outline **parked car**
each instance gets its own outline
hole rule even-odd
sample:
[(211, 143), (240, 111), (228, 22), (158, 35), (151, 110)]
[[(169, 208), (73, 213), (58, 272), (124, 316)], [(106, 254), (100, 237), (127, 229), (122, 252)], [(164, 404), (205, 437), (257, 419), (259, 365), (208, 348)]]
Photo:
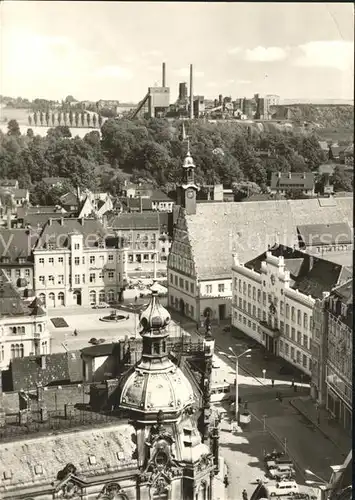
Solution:
[(299, 493), (298, 484), (294, 481), (281, 481), (283, 482), (278, 482), (273, 486), (268, 486), (268, 490), (270, 497), (287, 495), (288, 496), (292, 496), (298, 493)]
[(268, 460), (270, 461), (266, 461), (266, 467), (269, 472), (272, 469), (274, 469), (278, 467), (278, 466), (275, 460)]
[(275, 450), (271, 452), (266, 454), (264, 457), (265, 462), (266, 461), (271, 460), (276, 460), (276, 459), (281, 457), (285, 455), (286, 454), (282, 451), (277, 451)]
[(278, 480), (286, 478), (293, 478), (295, 475), (295, 471), (293, 467), (294, 466), (284, 465), (278, 465), (277, 468), (270, 469), (269, 472), (270, 477)]
[(101, 344), (105, 342), (105, 339), (101, 338), (99, 339), (93, 338), (92, 337), (89, 341), (90, 344), (97, 345)]
[(98, 303), (93, 305), (92, 308), (95, 309), (103, 309), (112, 307), (107, 303), (105, 302), (100, 302)]

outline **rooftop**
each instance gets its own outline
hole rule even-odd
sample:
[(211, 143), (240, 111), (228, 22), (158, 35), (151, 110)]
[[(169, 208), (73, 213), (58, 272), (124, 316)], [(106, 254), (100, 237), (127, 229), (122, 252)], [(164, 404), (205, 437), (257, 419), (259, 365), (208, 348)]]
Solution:
[(0, 317), (2, 316), (6, 317), (11, 316), (30, 316), (43, 315), (43, 311), (31, 306), (26, 304), (22, 299), (19, 293), (16, 289), (3, 270), (0, 269)]
[(313, 173), (309, 172), (300, 173), (296, 172), (289, 173), (285, 172), (274, 172), (271, 176), (271, 189), (274, 189), (278, 187), (284, 187), (289, 186), (298, 185), (302, 184), (303, 189), (309, 190), (313, 189), (314, 185), (315, 177)]
[(298, 200), (271, 200), (258, 202), (238, 203), (218, 203), (210, 202), (196, 205), (196, 214), (188, 215), (181, 207), (180, 212), (185, 219), (192, 250), (196, 272), (199, 279), (208, 279), (218, 277), (231, 278), (232, 252), (238, 253), (241, 262), (246, 262), (259, 255), (270, 245), (281, 243), (290, 247), (298, 246), (297, 230), (298, 226), (315, 223), (323, 223), (325, 219), (329, 224), (343, 222), (352, 224), (353, 216), (353, 197), (331, 199), (331, 204), (323, 204), (321, 200), (316, 199)]
[(1, 228), (0, 247), (0, 253), (2, 262), (5, 263), (4, 259), (9, 259), (10, 263), (15, 263), (19, 264), (19, 258), (24, 258), (28, 262), (32, 262), (32, 250), (38, 242), (38, 234), (35, 232), (28, 229), (11, 229)]
[(159, 213), (151, 211), (153, 212), (138, 213), (140, 212), (126, 213), (121, 213), (111, 218), (108, 222), (108, 226), (114, 229), (123, 230), (153, 229), (157, 230), (159, 227)]
[(327, 224), (326, 223), (301, 225), (296, 228), (303, 242), (307, 246), (332, 245), (351, 244), (353, 239), (350, 228), (348, 223), (344, 222)]
[[(342, 270), (342, 266), (320, 258), (310, 255), (299, 250), (281, 245), (276, 248), (273, 248), (268, 251), (274, 256), (279, 257), (283, 255), (286, 269), (290, 271), (291, 282), (290, 287), (305, 295), (310, 295), (314, 298), (322, 298), (322, 293), (326, 291), (330, 292), (338, 284)], [(247, 263), (244, 266), (257, 272), (261, 273), (261, 263), (267, 259), (267, 251)]]
[(72, 193), (73, 192), (69, 192), (61, 196), (60, 200), (63, 205), (67, 205), (74, 206), (79, 205), (79, 202), (77, 197), (76, 194)]

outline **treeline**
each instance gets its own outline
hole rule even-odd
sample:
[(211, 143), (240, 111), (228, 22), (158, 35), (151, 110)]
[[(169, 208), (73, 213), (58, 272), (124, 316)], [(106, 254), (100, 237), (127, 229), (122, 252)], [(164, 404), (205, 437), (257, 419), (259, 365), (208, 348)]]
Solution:
[(64, 125), (64, 126), (77, 127), (87, 127), (100, 128), (103, 122), (103, 118), (101, 114), (98, 115), (94, 113), (93, 114), (83, 111), (82, 112), (70, 110), (69, 112), (65, 111), (45, 111), (47, 112), (39, 111), (35, 111), (32, 115), (28, 114), (28, 120), (29, 126), (43, 126), (52, 127)]
[[(22, 136), (16, 120), (9, 121), (7, 134), (0, 133), (0, 178), (14, 178), (19, 180), (20, 186), (32, 189), (32, 203), (41, 203), (51, 195), (42, 181), (42, 177), (64, 177), (72, 188), (105, 190), (116, 196), (120, 193), (124, 179), (130, 178), (133, 182), (148, 181), (168, 192), (173, 191), (177, 183), (181, 182), (183, 173), (182, 164), (187, 151), (187, 144), (182, 137), (181, 121), (172, 122), (162, 119), (155, 119), (136, 121), (108, 119), (101, 127), (101, 139), (98, 131), (90, 131), (84, 138), (72, 137), (68, 126), (64, 125), (49, 129), (45, 137), (35, 136), (31, 128)], [(197, 121), (188, 123), (186, 132), (189, 136), (190, 149), (196, 165), (196, 182), (202, 184), (222, 183), (226, 188), (236, 183), (252, 183), (264, 191), (272, 172), (280, 171), (303, 172), (316, 170), (325, 159), (316, 135), (304, 135), (290, 131), (281, 132), (277, 130), (265, 132), (255, 127), (232, 123), (213, 124)], [(348, 190), (353, 181), (340, 177), (337, 181), (336, 190)]]

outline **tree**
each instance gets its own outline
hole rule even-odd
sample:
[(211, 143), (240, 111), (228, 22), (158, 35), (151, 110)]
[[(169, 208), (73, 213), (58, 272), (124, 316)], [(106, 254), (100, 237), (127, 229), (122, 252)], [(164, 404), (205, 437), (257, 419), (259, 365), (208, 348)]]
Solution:
[(333, 174), (330, 179), (330, 183), (334, 185), (334, 191), (340, 191), (353, 192), (353, 173), (346, 171), (343, 167), (336, 166)]
[(49, 124), (50, 117), (48, 109), (45, 114), (45, 118), (47, 126), (48, 128)]
[(73, 125), (73, 113), (71, 109), (70, 108), (69, 115), (69, 121), (71, 128)]
[(30, 129), (27, 129), (27, 133), (26, 134), (28, 138), (33, 139), (34, 137), (34, 133), (32, 128), (28, 128)]
[(236, 201), (240, 201), (243, 199), (252, 195), (261, 193), (261, 189), (256, 183), (248, 181), (240, 181), (242, 182), (237, 182), (232, 184), (233, 193), (234, 193), (236, 200)]
[(98, 123), (100, 128), (101, 128), (103, 121), (101, 114), (99, 114), (98, 117)]
[(33, 117), (34, 122), (35, 126), (37, 126), (38, 120), (37, 110), (36, 112), (35, 110)]
[(90, 127), (91, 117), (91, 116), (88, 112), (86, 116), (87, 120), (87, 124), (89, 128)]
[(32, 119), (31, 115), (28, 115), (28, 122), (31, 127), (32, 124)]
[(81, 113), (81, 126), (84, 127), (85, 125), (85, 113), (83, 110)]
[(93, 127), (96, 128), (97, 118), (96, 119), (96, 114), (93, 114)]
[(59, 126), (61, 125), (62, 121), (62, 113), (63, 112), (59, 111), (58, 116), (58, 122)]
[(55, 124), (55, 114), (52, 112), (51, 118), (52, 124), (53, 128)]
[(309, 197), (303, 193), (301, 189), (296, 189), (298, 190), (290, 190), (286, 191), (285, 196), (286, 199), (306, 199)]
[(64, 113), (63, 119), (64, 117), (64, 122), (65, 126), (67, 126), (68, 120), (67, 112), (65, 111), (64, 111), (63, 115)]
[(8, 123), (8, 130), (7, 134), (8, 136), (19, 137), (21, 136), (20, 128), (18, 122), (15, 120), (10, 120)]
[(40, 111), (40, 122), (41, 126), (43, 126), (44, 116), (43, 111)]
[(77, 128), (79, 125), (79, 113), (77, 112), (75, 112), (75, 124)]

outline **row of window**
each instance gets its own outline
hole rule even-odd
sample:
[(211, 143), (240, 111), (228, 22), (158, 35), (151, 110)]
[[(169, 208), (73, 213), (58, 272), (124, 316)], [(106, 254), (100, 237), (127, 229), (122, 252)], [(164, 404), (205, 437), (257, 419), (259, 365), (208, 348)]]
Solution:
[(189, 283), (188, 280), (184, 280), (183, 278), (177, 276), (172, 274), (174, 273), (170, 273), (170, 282), (181, 289), (182, 289), (192, 294), (194, 294), (194, 283)]
[[(45, 276), (42, 275), (37, 278), (42, 285), (47, 284), (55, 285), (55, 281), (57, 285), (64, 285), (64, 275), (58, 275), (55, 280), (55, 276), (51, 275), (47, 276), (47, 282)], [(89, 273), (89, 283), (96, 283), (96, 276), (100, 280), (104, 279), (104, 274), (101, 270), (98, 275), (98, 277), (96, 273)], [(78, 285), (81, 284), (85, 284), (86, 278), (85, 274), (79, 275), (81, 274), (74, 274), (74, 284)], [(115, 277), (115, 271), (108, 271), (107, 276), (109, 281), (113, 281)], [(69, 282), (71, 285), (71, 276), (69, 276)], [(120, 273), (118, 273), (118, 281), (120, 278)]]
[(179, 300), (180, 299), (171, 295), (170, 298), (170, 305), (174, 308), (178, 310), (187, 316), (194, 318), (194, 307), (183, 301)]
[[(97, 298), (99, 302), (104, 302), (106, 301), (110, 302), (115, 300), (115, 291), (110, 289), (107, 293), (103, 290), (97, 292), (92, 289), (89, 294), (90, 303), (96, 303)], [(57, 294), (57, 299), (60, 305), (64, 305), (65, 295), (62, 291)], [(56, 299), (55, 293), (51, 292), (48, 295), (49, 302), (54, 303)], [(43, 304), (46, 304), (46, 295), (42, 292), (39, 297)], [(38, 331), (42, 332), (42, 329)]]
[[(256, 287), (246, 283), (239, 279), (235, 278), (235, 284), (234, 282), (235, 291), (238, 287), (239, 292), (260, 303), (262, 296), (262, 301), (263, 305), (267, 305), (267, 303), (272, 303), (277, 309), (278, 303), (278, 298), (273, 298), (271, 294), (266, 294), (266, 292), (262, 292), (262, 295), (260, 289), (256, 289)], [(297, 320), (297, 324), (301, 326), (303, 324), (304, 329), (309, 327), (309, 326), (307, 313), (304, 313), (302, 319), (302, 311), (297, 308), (297, 314), (295, 307), (288, 304), (285, 305), (284, 301), (280, 301), (280, 315), (285, 315), (287, 319), (291, 318), (291, 321), (296, 322)], [(243, 299), (239, 297), (239, 304), (241, 304)]]
[(296, 332), (296, 329), (288, 324), (278, 320), (278, 319), (267, 313), (259, 308), (257, 309), (249, 303), (244, 300), (241, 308), (240, 309), (245, 311), (251, 316), (260, 321), (263, 321), (273, 328), (279, 328), (281, 333), (285, 333), (287, 337), (301, 345), (305, 348), (311, 350), (312, 344), (312, 340), (308, 338), (308, 336), (299, 331)]
[[(13, 274), (15, 278), (21, 278), (22, 276), (22, 272), (23, 270), (19, 269), (5, 269), (5, 272), (8, 277), (11, 278), (12, 274)], [(30, 269), (24, 269), (24, 274), (24, 276), (29, 279), (31, 274)]]
[[(90, 257), (89, 255), (89, 264), (94, 265), (97, 261), (102, 265), (103, 265), (105, 260), (105, 256), (102, 255), (98, 256), (91, 255)], [(54, 257), (49, 257), (48, 259), (48, 263), (52, 265), (54, 265), (56, 260), (56, 263), (60, 264), (64, 264), (64, 257), (59, 257), (55, 259)], [(74, 257), (74, 265), (80, 265), (80, 263), (85, 264), (85, 256), (80, 257)], [(108, 262), (113, 262), (114, 260), (114, 255), (109, 253), (108, 258)], [(41, 257), (40, 259), (39, 257), (39, 264), (45, 265), (45, 258)], [(118, 262), (120, 260), (120, 256), (118, 253), (117, 258)], [(69, 264), (71, 264), (71, 257), (69, 257)]]
[(290, 358), (294, 362), (302, 366), (310, 371), (312, 370), (312, 359), (303, 354), (298, 350), (291, 346), (286, 342), (280, 339), (279, 342), (279, 353), (285, 355), (283, 356)]

